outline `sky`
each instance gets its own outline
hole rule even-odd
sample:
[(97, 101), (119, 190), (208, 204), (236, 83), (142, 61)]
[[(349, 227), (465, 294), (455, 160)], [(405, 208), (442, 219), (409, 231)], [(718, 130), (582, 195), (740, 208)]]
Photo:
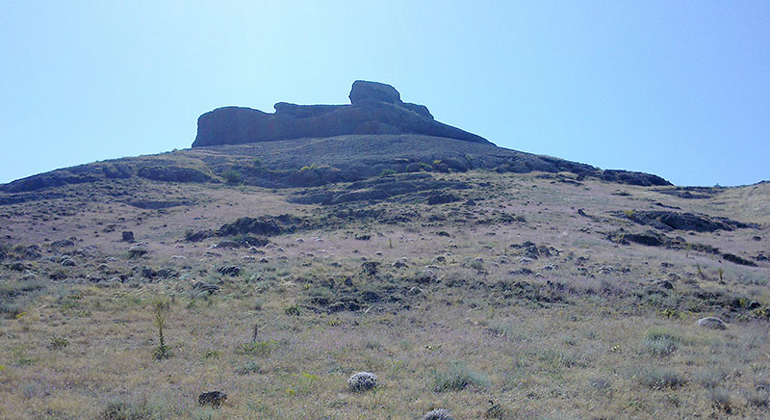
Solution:
[(304, 104), (345, 104), (353, 80), (370, 80), (394, 85), (404, 101), (426, 105), (437, 119), (484, 137), (502, 147), (563, 158), (607, 169), (623, 169), (655, 173), (680, 186), (746, 185), (770, 179), (770, 2), (761, 1), (464, 1), (398, 0), (376, 1), (222, 1), (0, 0), (0, 184), (49, 170), (110, 159), (189, 148), (195, 137), (197, 117), (218, 107), (236, 105), (272, 112), (274, 103), (282, 101)]

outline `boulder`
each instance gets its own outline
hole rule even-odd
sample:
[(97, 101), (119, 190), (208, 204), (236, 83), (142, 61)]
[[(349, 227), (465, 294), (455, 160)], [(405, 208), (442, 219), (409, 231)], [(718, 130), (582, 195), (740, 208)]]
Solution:
[(324, 138), (345, 135), (417, 134), (454, 139), (476, 143), (491, 144), (484, 138), (449, 125), (436, 121), (425, 106), (402, 102), (398, 91), (390, 85), (359, 80), (354, 83), (349, 96), (351, 105), (302, 105), (280, 102), (275, 105), (275, 113), (271, 114), (249, 108), (237, 107), (226, 107), (217, 109), (202, 115), (198, 120), (198, 131), (193, 147), (251, 143), (306, 138)]

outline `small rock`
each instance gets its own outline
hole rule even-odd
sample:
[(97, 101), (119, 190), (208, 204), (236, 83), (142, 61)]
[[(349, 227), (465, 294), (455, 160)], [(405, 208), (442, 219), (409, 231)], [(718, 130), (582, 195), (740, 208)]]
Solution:
[(215, 408), (219, 408), (227, 399), (227, 395), (220, 391), (213, 391), (211, 392), (206, 392), (199, 395), (198, 400), (199, 405), (203, 406), (206, 405), (210, 405)]
[(726, 323), (718, 317), (707, 317), (701, 319), (697, 321), (697, 325), (705, 328), (722, 330), (726, 330)]
[(408, 264), (406, 260), (406, 259), (401, 258), (403, 259), (399, 259), (392, 263), (392, 267), (395, 268), (403, 268), (408, 267)]
[(135, 241), (134, 237), (134, 233), (131, 231), (123, 231), (122, 234), (122, 241), (125, 242), (132, 243)]

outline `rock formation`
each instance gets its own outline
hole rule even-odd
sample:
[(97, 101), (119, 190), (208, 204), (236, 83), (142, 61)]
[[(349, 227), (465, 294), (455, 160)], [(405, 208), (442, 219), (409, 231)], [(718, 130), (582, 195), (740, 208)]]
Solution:
[(425, 106), (402, 102), (398, 91), (390, 85), (375, 82), (355, 81), (349, 96), (351, 105), (299, 105), (282, 102), (275, 104), (275, 113), (271, 114), (250, 108), (234, 107), (220, 108), (202, 115), (198, 120), (198, 132), (192, 147), (250, 143), (303, 138), (324, 138), (342, 135), (363, 134), (417, 134), (448, 138), (477, 143), (492, 144), (484, 138), (449, 125), (436, 121)]

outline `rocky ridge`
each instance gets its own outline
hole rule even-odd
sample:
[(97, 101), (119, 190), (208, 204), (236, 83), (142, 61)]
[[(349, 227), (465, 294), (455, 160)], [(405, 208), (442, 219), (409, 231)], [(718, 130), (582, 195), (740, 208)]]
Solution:
[(199, 147), (232, 144), (240, 144), (304, 138), (322, 138), (346, 135), (416, 134), (455, 139), (475, 143), (490, 144), (487, 140), (479, 136), (449, 125), (436, 121), (425, 106), (403, 102), (398, 91), (390, 85), (359, 80), (354, 82), (349, 96), (351, 105), (303, 105), (281, 102), (274, 105), (275, 113), (271, 114), (249, 108), (237, 107), (223, 107), (204, 114), (199, 118), (197, 136), (192, 147)]

